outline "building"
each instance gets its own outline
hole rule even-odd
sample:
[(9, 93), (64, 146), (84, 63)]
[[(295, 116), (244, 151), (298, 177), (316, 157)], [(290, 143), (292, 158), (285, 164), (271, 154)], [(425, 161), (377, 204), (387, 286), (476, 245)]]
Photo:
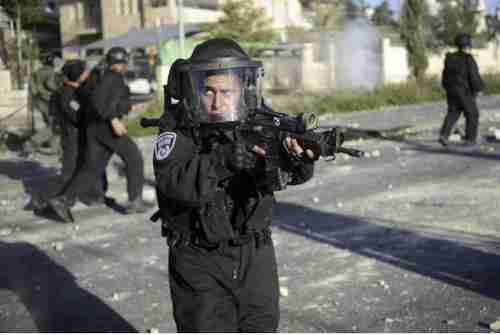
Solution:
[(272, 27), (278, 30), (282, 30), (288, 27), (297, 26), (305, 27), (306, 25), (303, 15), (302, 7), (301, 3), (297, 0), (253, 0), (256, 5), (264, 8), (267, 15), (271, 18), (272, 22)]
[[(172, 24), (177, 22), (177, 11), (176, 0), (60, 0), (59, 5), (62, 47), (67, 51), (101, 39), (106, 39), (127, 33), (133, 28), (140, 29), (162, 24)], [(192, 22), (209, 21), (217, 18), (213, 14), (214, 10), (208, 4), (204, 6), (190, 7), (186, 6), (184, 13), (186, 22)], [(214, 7), (218, 1), (200, 1), (209, 3), (214, 2)]]
[[(178, 20), (177, 0), (59, 0), (60, 25), (62, 46), (66, 52), (71, 52), (72, 49), (77, 50), (82, 46), (98, 40), (111, 38), (127, 33), (133, 28), (140, 29), (148, 28), (162, 24), (176, 24)], [(251, 0), (258, 6), (262, 6), (271, 19), (274, 29), (283, 29), (289, 26), (305, 25), (302, 15), (302, 8), (298, 0)], [(220, 9), (225, 0), (184, 0), (183, 17), (185, 23), (215, 22), (222, 16)]]

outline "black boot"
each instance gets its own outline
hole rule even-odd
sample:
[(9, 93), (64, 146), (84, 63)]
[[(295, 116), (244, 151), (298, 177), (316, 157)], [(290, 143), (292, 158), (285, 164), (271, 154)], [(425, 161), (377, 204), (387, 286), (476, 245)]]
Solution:
[(66, 223), (70, 223), (74, 222), (74, 219), (69, 206), (68, 205), (66, 199), (62, 196), (51, 199), (49, 200), (48, 201), (48, 205), (53, 211), (62, 221)]
[(438, 141), (439, 143), (445, 147), (448, 146), (449, 143), (447, 138), (443, 137), (440, 137)]

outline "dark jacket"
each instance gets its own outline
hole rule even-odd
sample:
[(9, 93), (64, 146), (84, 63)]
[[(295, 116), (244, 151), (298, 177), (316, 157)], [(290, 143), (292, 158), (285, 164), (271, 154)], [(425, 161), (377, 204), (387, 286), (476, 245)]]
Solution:
[[(261, 182), (263, 167), (258, 163), (253, 172), (231, 172), (224, 164), (218, 150), (212, 150), (213, 146), (207, 146), (205, 140), (200, 138), (196, 128), (163, 127), (154, 145), (154, 167), (157, 186), (158, 201), (162, 218), (168, 222), (169, 229), (188, 235), (196, 235), (211, 243), (217, 243), (226, 240), (230, 240), (241, 234), (251, 234), (267, 229), (271, 224), (272, 210), (275, 200), (273, 192), (257, 187)], [(289, 170), (292, 175), (292, 183), (301, 184), (313, 176), (313, 164), (300, 162), (300, 164), (290, 164)]]
[(82, 106), (77, 93), (77, 89), (71, 86), (64, 84), (58, 93), (54, 93), (52, 99), (56, 100), (53, 105), (57, 106), (56, 112), (54, 116), (63, 135), (66, 135), (70, 133), (76, 133), (81, 126), (82, 110)]
[(458, 91), (467, 93), (471, 95), (475, 95), (484, 89), (484, 84), (480, 75), (477, 64), (472, 55), (469, 54), (462, 51), (458, 51), (453, 53), (446, 53), (444, 68), (442, 74), (442, 86), (447, 91)]
[(130, 101), (130, 91), (125, 82), (123, 75), (113, 71), (107, 70), (103, 74), (92, 93), (91, 98), (92, 108), (94, 112), (94, 119), (104, 121), (110, 120), (114, 118), (120, 118), (126, 115), (129, 111), (131, 106)]

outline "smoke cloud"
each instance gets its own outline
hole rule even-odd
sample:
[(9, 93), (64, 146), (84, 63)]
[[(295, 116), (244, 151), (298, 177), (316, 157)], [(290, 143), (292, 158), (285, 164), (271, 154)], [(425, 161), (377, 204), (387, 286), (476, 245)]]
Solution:
[(359, 18), (355, 20), (347, 22), (343, 31), (338, 34), (335, 39), (335, 87), (341, 89), (357, 89), (359, 88), (371, 90), (377, 85), (380, 79), (381, 66), (380, 63), (380, 37), (375, 27), (367, 19)]

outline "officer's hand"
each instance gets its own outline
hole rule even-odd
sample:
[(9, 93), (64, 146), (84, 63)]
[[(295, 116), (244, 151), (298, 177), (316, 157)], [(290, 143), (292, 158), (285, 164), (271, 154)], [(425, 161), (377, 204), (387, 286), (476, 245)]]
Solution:
[[(304, 154), (304, 149), (298, 144), (297, 140), (286, 136), (285, 140), (285, 144), (289, 152), (297, 156), (298, 157), (302, 157)], [(310, 160), (314, 159), (314, 153), (309, 149), (308, 148), (305, 152)]]
[(127, 130), (126, 126), (122, 123), (120, 119), (116, 118), (115, 118), (111, 120), (111, 124), (113, 131), (116, 136), (121, 136), (126, 135), (128, 131)]
[(250, 151), (245, 144), (241, 142), (236, 142), (231, 144), (227, 145), (223, 148), (223, 153), (225, 165), (231, 170), (239, 171), (244, 170), (250, 170), (255, 167), (257, 160), (257, 155), (259, 154), (255, 150), (259, 151), (258, 148), (254, 148)]

